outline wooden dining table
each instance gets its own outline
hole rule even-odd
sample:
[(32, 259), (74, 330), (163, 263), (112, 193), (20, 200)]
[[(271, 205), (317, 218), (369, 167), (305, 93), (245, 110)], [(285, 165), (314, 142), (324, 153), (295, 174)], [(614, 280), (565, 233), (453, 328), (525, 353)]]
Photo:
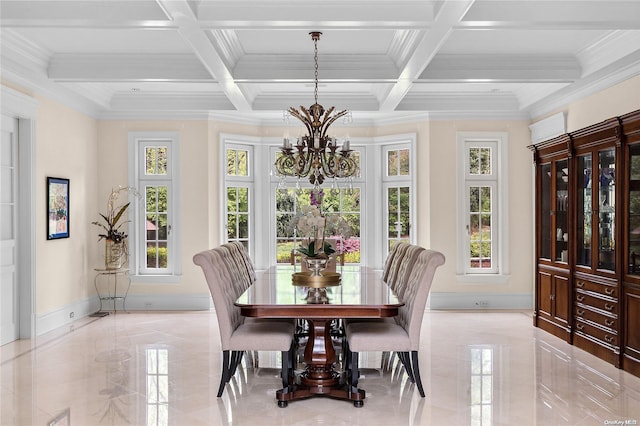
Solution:
[(255, 318), (286, 318), (307, 320), (309, 336), (304, 351), (305, 370), (296, 378), (294, 385), (276, 391), (276, 398), (280, 407), (286, 407), (290, 401), (317, 396), (325, 396), (352, 401), (357, 408), (363, 406), (366, 392), (362, 389), (351, 387), (341, 371), (336, 368), (337, 358), (331, 333), (333, 322), (338, 319), (355, 318), (381, 318), (397, 316), (399, 307), (403, 305), (395, 294), (381, 278), (381, 272), (362, 266), (349, 266), (337, 267), (342, 279), (338, 285), (327, 287), (318, 294), (317, 289), (305, 287), (299, 283), (294, 284), (292, 277), (295, 272), (299, 272), (299, 267), (288, 265), (276, 265), (258, 274), (257, 281), (241, 295), (235, 303), (243, 316)]

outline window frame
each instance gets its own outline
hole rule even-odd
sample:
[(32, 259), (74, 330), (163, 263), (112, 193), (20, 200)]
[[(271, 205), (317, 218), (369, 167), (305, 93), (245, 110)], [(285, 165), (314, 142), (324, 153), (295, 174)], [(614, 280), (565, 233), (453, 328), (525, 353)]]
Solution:
[[(457, 161), (457, 238), (458, 248), (456, 258), (456, 276), (458, 282), (482, 284), (504, 284), (508, 282), (509, 274), (509, 261), (508, 194), (508, 132), (458, 132), (456, 137)], [(485, 270), (470, 267), (469, 214), (470, 216), (469, 191), (470, 186), (492, 186), (492, 270)], [(469, 175), (468, 148), (493, 146), (491, 174), (485, 175)]]
[[(128, 136), (129, 148), (129, 186), (136, 188), (140, 194), (140, 198), (130, 194), (129, 199), (131, 203), (133, 216), (129, 224), (130, 269), (129, 273), (132, 281), (157, 283), (162, 282), (174, 283), (179, 281), (182, 274), (180, 213), (179, 176), (179, 132), (146, 132), (129, 132)], [(167, 251), (173, 255), (168, 258), (167, 268), (163, 268), (157, 272), (142, 265), (146, 250), (146, 219), (145, 210), (146, 204), (144, 200), (145, 194), (144, 185), (162, 183), (166, 184), (168, 197), (167, 208), (167, 219), (169, 228), (167, 238)], [(143, 170), (145, 159), (142, 153), (145, 146), (162, 146), (166, 146), (169, 152), (167, 166), (168, 171), (167, 176), (145, 176)]]
[[(416, 210), (417, 200), (417, 163), (416, 140), (415, 134), (397, 135), (377, 139), (379, 146), (382, 175), (380, 186), (382, 206), (388, 206), (389, 203), (388, 194), (390, 188), (397, 188), (408, 187), (410, 199), (409, 208), (409, 243), (416, 244), (418, 231)], [(389, 175), (388, 170), (388, 153), (392, 151), (401, 151), (407, 149), (409, 152), (409, 175)], [(381, 255), (381, 259), (386, 259), (388, 255), (390, 240), (398, 240), (398, 238), (391, 238), (389, 227), (389, 213), (388, 208), (382, 208), (381, 228), (383, 231), (381, 237), (382, 239), (381, 244), (382, 250)]]
[[(254, 252), (252, 238), (255, 233), (254, 221), (255, 187), (254, 181), (255, 179), (255, 145), (246, 141), (239, 140), (229, 136), (225, 136), (221, 144), (221, 161), (225, 166), (221, 170), (223, 186), (221, 197), (223, 207), (221, 220), (222, 222), (221, 238), (223, 242), (238, 241), (245, 241), (245, 239), (238, 238), (230, 240), (228, 237), (228, 221), (227, 223), (228, 203), (227, 190), (231, 187), (242, 188), (246, 188), (248, 192), (248, 235), (246, 239), (247, 243), (247, 250), (250, 254)], [(239, 151), (243, 150), (247, 152), (247, 175), (228, 175), (226, 167), (226, 154), (229, 149)]]
[[(398, 144), (408, 144), (411, 150), (410, 179), (388, 180), (396, 185), (400, 182), (407, 181), (411, 192), (411, 227), (412, 243), (416, 242), (418, 234), (417, 217), (417, 165), (416, 133), (410, 133), (379, 137), (350, 137), (351, 149), (359, 151), (360, 161), (360, 175), (352, 180), (353, 187), (360, 189), (361, 216), (360, 218), (361, 264), (382, 269), (388, 250), (382, 246), (386, 241), (386, 236), (380, 233), (386, 220), (380, 207), (386, 190), (383, 181), (380, 167), (383, 146), (393, 146), (396, 150)], [(227, 145), (234, 143), (253, 146), (255, 161), (253, 165), (254, 181), (252, 204), (249, 244), (249, 252), (257, 269), (262, 269), (276, 262), (275, 243), (276, 239), (275, 218), (275, 191), (280, 180), (275, 171), (273, 164), (282, 144), (282, 139), (278, 137), (256, 137), (244, 135), (220, 133), (219, 142), (219, 184), (220, 244), (226, 239), (226, 230), (224, 226), (226, 215), (226, 189), (227, 183), (225, 154)], [(309, 182), (305, 179), (300, 179), (300, 186), (305, 188)], [(287, 180), (295, 185), (297, 179), (288, 176)], [(270, 213), (257, 215), (252, 212), (268, 212)], [(330, 188), (330, 180), (322, 186)], [(342, 181), (339, 186), (344, 187), (347, 183)], [(269, 161), (257, 160), (269, 157)]]

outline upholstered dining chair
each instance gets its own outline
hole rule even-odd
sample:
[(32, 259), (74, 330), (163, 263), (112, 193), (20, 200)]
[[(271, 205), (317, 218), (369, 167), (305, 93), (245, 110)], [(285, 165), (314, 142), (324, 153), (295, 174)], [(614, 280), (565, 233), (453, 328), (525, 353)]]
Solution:
[(382, 277), (385, 282), (392, 288), (394, 287), (400, 267), (408, 250), (412, 245), (407, 242), (398, 242), (393, 247), (385, 263), (385, 266)]
[(404, 365), (411, 381), (415, 382), (421, 397), (425, 397), (419, 370), (418, 354), (421, 328), (426, 303), (436, 269), (446, 261), (442, 253), (432, 250), (422, 250), (419, 255), (411, 271), (405, 287), (400, 298), (405, 304), (399, 309), (399, 313), (394, 322), (386, 321), (348, 323), (345, 328), (346, 335), (347, 367), (347, 375), (351, 387), (357, 388), (359, 374), (358, 363), (358, 353), (375, 351), (396, 352)]
[(221, 254), (226, 250), (218, 248), (197, 253), (193, 258), (194, 263), (202, 268), (212, 297), (218, 321), (223, 359), (220, 385), (217, 396), (221, 397), (224, 391), (225, 386), (233, 377), (245, 351), (280, 351), (282, 356), (282, 367), (281, 374), (283, 389), (290, 386), (289, 379), (293, 376), (294, 334), (294, 323), (290, 321), (249, 321), (245, 322), (238, 309), (234, 304), (240, 294), (241, 287), (230, 282), (229, 263), (225, 263)]

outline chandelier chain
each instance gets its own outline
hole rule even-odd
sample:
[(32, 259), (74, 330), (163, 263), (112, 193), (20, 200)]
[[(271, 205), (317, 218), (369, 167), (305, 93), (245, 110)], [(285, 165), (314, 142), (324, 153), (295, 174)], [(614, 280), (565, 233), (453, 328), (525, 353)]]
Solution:
[(314, 96), (315, 102), (317, 105), (318, 101), (318, 50), (317, 46), (318, 40), (319, 37), (314, 37), (314, 69), (315, 83)]

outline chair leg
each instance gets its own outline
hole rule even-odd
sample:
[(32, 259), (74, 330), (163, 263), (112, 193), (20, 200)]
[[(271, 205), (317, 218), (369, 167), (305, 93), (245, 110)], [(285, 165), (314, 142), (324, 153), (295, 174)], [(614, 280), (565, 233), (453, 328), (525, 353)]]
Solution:
[(230, 355), (228, 350), (224, 350), (223, 353), (221, 379), (218, 391), (217, 397), (221, 397), (224, 391), (225, 385), (228, 381), (231, 376), (229, 374)]
[(244, 351), (232, 351), (231, 357), (230, 372), (229, 377), (227, 380), (229, 382), (230, 378), (234, 376), (237, 370), (237, 368), (241, 361), (244, 353)]
[(287, 389), (289, 386), (289, 379), (291, 362), (290, 361), (291, 350), (287, 351), (281, 351), (281, 377), (283, 389)]
[(418, 363), (419, 363), (418, 358), (418, 351), (413, 351), (411, 352), (412, 364), (412, 368), (415, 381), (416, 385), (417, 385), (420, 396), (424, 398), (425, 396), (420, 376), (419, 368)]
[(403, 365), (408, 376), (410, 381), (415, 384), (415, 379), (412, 368), (410, 356), (409, 352), (397, 352), (398, 356)]
[(351, 377), (350, 381), (351, 385), (349, 385), (353, 388), (357, 388), (358, 384), (359, 375), (358, 356), (358, 352), (353, 352), (349, 351), (350, 357), (350, 363)]

